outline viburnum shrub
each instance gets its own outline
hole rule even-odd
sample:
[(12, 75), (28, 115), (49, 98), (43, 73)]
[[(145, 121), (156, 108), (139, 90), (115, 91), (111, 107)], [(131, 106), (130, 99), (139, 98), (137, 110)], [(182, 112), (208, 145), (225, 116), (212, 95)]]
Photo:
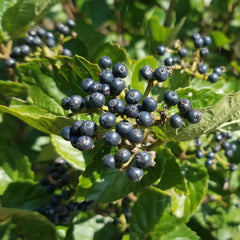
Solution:
[[(240, 213), (239, 186), (239, 164), (240, 124), (239, 43), (236, 28), (239, 24), (239, 8), (236, 0), (225, 6), (217, 0), (195, 5), (189, 1), (189, 8), (182, 9), (181, 1), (166, 1), (162, 3), (130, 1), (66, 1), (58, 4), (54, 1), (3, 1), (0, 10), (0, 77), (0, 201), (0, 239), (52, 240), (93, 239), (153, 240), (176, 239), (239, 239)], [(226, 16), (223, 9), (229, 12)]]

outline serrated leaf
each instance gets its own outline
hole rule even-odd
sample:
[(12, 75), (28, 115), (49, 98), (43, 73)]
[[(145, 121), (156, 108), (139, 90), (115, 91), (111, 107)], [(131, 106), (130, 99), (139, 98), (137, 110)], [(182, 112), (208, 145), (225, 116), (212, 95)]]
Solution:
[(121, 171), (117, 169), (108, 169), (104, 166), (102, 162), (102, 157), (106, 154), (103, 149), (94, 160), (93, 162), (88, 165), (86, 169), (80, 177), (79, 180), (78, 193), (78, 197), (96, 200), (103, 202), (107, 202), (114, 201), (125, 196), (129, 193), (133, 191), (138, 191), (145, 187), (150, 185), (161, 177), (165, 160), (164, 156), (165, 150), (164, 148), (156, 149), (156, 160), (155, 158), (156, 165), (147, 169), (146, 173), (140, 182), (131, 182), (128, 178), (126, 172)]
[(10, 97), (26, 97), (27, 95), (27, 89), (23, 84), (17, 83), (10, 81), (0, 81), (0, 95), (2, 95)]

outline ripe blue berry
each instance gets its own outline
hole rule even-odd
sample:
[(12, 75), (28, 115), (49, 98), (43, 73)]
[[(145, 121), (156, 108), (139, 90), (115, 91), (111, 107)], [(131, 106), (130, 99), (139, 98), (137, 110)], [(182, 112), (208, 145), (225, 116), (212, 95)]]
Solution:
[(105, 69), (106, 68), (110, 68), (112, 65), (112, 61), (110, 57), (108, 56), (102, 56), (99, 60), (99, 64), (101, 68)]
[(46, 38), (49, 39), (54, 39), (54, 36), (52, 32), (46, 32)]
[(89, 136), (80, 136), (77, 140), (75, 144), (75, 147), (81, 151), (87, 151), (93, 148), (94, 143), (93, 142), (92, 138)]
[(71, 51), (68, 49), (64, 48), (62, 51), (62, 55), (66, 56), (71, 57), (73, 56)]
[(36, 35), (36, 31), (32, 30), (31, 29), (28, 33), (28, 35), (35, 37)]
[(81, 82), (81, 86), (84, 91), (89, 92), (89, 88), (90, 86), (94, 81), (94, 80), (90, 78), (86, 78)]
[(99, 122), (102, 127), (108, 129), (112, 128), (116, 123), (116, 116), (112, 113), (107, 112), (107, 113), (102, 114), (99, 119)]
[(101, 83), (110, 84), (113, 82), (114, 78), (114, 77), (111, 70), (109, 69), (104, 69), (99, 75), (99, 79)]
[(128, 132), (126, 136), (128, 140), (132, 143), (140, 143), (143, 139), (143, 134), (141, 130), (139, 129), (132, 129), (132, 130)]
[(85, 121), (81, 124), (80, 129), (80, 131), (81, 135), (88, 136), (94, 136), (96, 134), (97, 130), (97, 126), (95, 122), (88, 120), (86, 121)]
[(229, 167), (230, 171), (232, 172), (237, 170), (238, 168), (237, 164), (233, 163), (231, 163)]
[(141, 111), (138, 115), (138, 117), (136, 119), (137, 124), (144, 127), (148, 127), (152, 125), (153, 124), (153, 120), (152, 116), (149, 112), (145, 111)]
[(119, 144), (120, 140), (120, 136), (117, 132), (113, 131), (109, 131), (111, 132), (107, 132), (104, 137), (104, 141), (106, 145), (113, 147), (113, 146), (117, 146)]
[(128, 176), (131, 181), (136, 182), (141, 180), (144, 174), (144, 171), (142, 169), (135, 167), (130, 167), (128, 171)]
[(206, 167), (208, 168), (212, 166), (213, 164), (213, 163), (212, 159), (206, 159), (205, 164)]
[(237, 149), (237, 145), (233, 143), (232, 143), (230, 147), (230, 148), (234, 153)]
[(215, 157), (215, 156), (214, 152), (208, 152), (206, 156), (208, 159), (214, 159)]
[(125, 87), (125, 83), (124, 80), (119, 77), (115, 77), (111, 83), (110, 86), (111, 91), (111, 95), (115, 95), (114, 96), (118, 95), (123, 91)]
[(132, 105), (132, 104), (126, 107), (125, 108), (124, 112), (127, 117), (132, 118), (137, 118), (139, 115), (139, 110), (137, 106), (136, 105)]
[(200, 48), (203, 47), (204, 43), (203, 39), (201, 38), (197, 38), (195, 39), (194, 40), (194, 44), (196, 48)]
[(219, 76), (223, 75), (222, 74), (222, 69), (219, 67), (215, 67), (213, 72), (217, 74)]
[(133, 128), (133, 127), (130, 122), (126, 121), (120, 121), (116, 126), (116, 131), (118, 132), (120, 136), (125, 137), (127, 136), (128, 132), (130, 132)]
[(90, 101), (91, 106), (96, 108), (100, 108), (104, 105), (106, 100), (105, 101), (105, 96), (102, 94), (98, 92), (95, 92), (91, 94), (90, 97), (89, 101)]
[(25, 38), (25, 43), (30, 46), (34, 45), (33, 44), (33, 41), (34, 37), (30, 35)]
[(201, 36), (199, 33), (194, 33), (192, 36), (193, 41), (194, 40), (202, 37)]
[(90, 103), (90, 95), (87, 95), (84, 100), (85, 104), (85, 108), (90, 109), (92, 107)]
[(209, 49), (207, 48), (203, 48), (199, 50), (201, 51), (199, 52), (201, 57), (207, 57), (209, 54)]
[(110, 96), (111, 92), (110, 87), (108, 84), (102, 84), (100, 92), (101, 93), (105, 96)]
[(100, 92), (102, 88), (102, 84), (98, 82), (94, 82), (88, 86), (90, 87), (88, 88), (91, 93), (98, 92)]
[(152, 112), (156, 110), (158, 104), (157, 103), (155, 99), (151, 97), (147, 97), (143, 100), (142, 105), (142, 110), (150, 112)]
[(164, 97), (164, 102), (169, 106), (173, 106), (177, 104), (178, 104), (179, 100), (177, 93), (172, 90), (165, 92)]
[(78, 95), (73, 95), (72, 97), (71, 95), (69, 102), (69, 106), (72, 112), (74, 112), (78, 111), (82, 109), (84, 105), (84, 101), (82, 97)]
[(217, 145), (212, 146), (212, 151), (215, 153), (220, 151), (221, 150), (220, 146), (216, 144)]
[(41, 39), (38, 37), (34, 37), (32, 41), (32, 45), (36, 47), (40, 47), (41, 48), (43, 44)]
[(16, 66), (16, 62), (14, 58), (10, 58), (5, 60), (5, 65), (10, 68), (14, 68)]
[(181, 48), (178, 52), (179, 57), (181, 58), (185, 58), (188, 54), (188, 53), (187, 49), (183, 48)]
[(183, 122), (181, 117), (177, 114), (175, 114), (171, 116), (170, 119), (170, 125), (174, 128), (180, 128), (181, 127)]
[(19, 46), (15, 46), (12, 50), (10, 56), (10, 57), (15, 58), (22, 56), (21, 55), (21, 50)]
[(196, 139), (194, 144), (196, 148), (197, 146), (198, 148), (202, 146), (202, 141), (200, 139)]
[(160, 82), (162, 82), (166, 80), (168, 78), (169, 74), (167, 71), (168, 70), (164, 67), (160, 67), (156, 69), (153, 74), (155, 79)]
[(24, 44), (20, 46), (21, 52), (21, 56), (26, 56), (30, 54), (31, 50), (31, 48), (26, 44)]
[(63, 138), (68, 141), (70, 141), (70, 137), (71, 139), (70, 135), (71, 131), (71, 127), (67, 126), (61, 129), (61, 133), (60, 133)]
[(215, 134), (215, 140), (218, 142), (220, 142), (223, 138), (221, 134)]
[(69, 110), (70, 109), (69, 100), (70, 102), (70, 97), (66, 97), (61, 100), (61, 105), (64, 110)]
[(166, 47), (162, 45), (159, 45), (156, 49), (157, 54), (161, 56), (165, 54), (166, 52)]
[(119, 113), (119, 114), (123, 113), (125, 109), (125, 105), (123, 101), (119, 99), (113, 99), (109, 101), (108, 108), (110, 112), (115, 113)]
[(56, 44), (55, 40), (51, 38), (50, 38), (46, 40), (46, 43), (47, 47), (52, 48), (50, 47), (54, 47)]
[(120, 149), (116, 154), (115, 159), (116, 157), (116, 162), (123, 164), (128, 162), (129, 161), (131, 157), (131, 153), (127, 149), (123, 148), (124, 149)]
[(230, 149), (231, 145), (228, 141), (223, 141), (221, 144), (221, 148), (225, 150), (226, 150)]
[(41, 38), (45, 37), (46, 35), (46, 30), (43, 28), (38, 28), (36, 32), (37, 35)]
[(182, 98), (178, 103), (178, 108), (181, 113), (185, 114), (189, 112), (192, 108), (192, 104), (190, 100), (186, 98)]
[(151, 164), (151, 156), (148, 152), (144, 151), (142, 151), (138, 153), (134, 156), (134, 160), (136, 161), (136, 165), (140, 168), (144, 168), (150, 166)]
[(209, 36), (204, 36), (203, 38), (204, 46), (208, 46), (211, 45), (212, 41), (211, 37)]
[(234, 153), (232, 149), (229, 149), (225, 150), (225, 155), (227, 158), (231, 158), (232, 157)]
[(70, 30), (68, 26), (61, 23), (60, 23), (58, 24), (57, 25), (57, 29), (59, 32), (60, 33), (64, 35), (68, 35), (70, 32)]
[(189, 123), (196, 123), (200, 122), (200, 121), (202, 118), (202, 114), (200, 110), (195, 109), (191, 109), (188, 113), (187, 118)]
[(114, 155), (109, 154), (105, 155), (102, 159), (103, 161), (103, 163), (107, 168), (115, 168), (115, 157), (113, 156)]
[(72, 19), (68, 19), (66, 25), (70, 28), (74, 28), (76, 25), (75, 21)]
[(136, 104), (141, 100), (142, 96), (141, 92), (135, 89), (132, 89), (128, 91), (125, 96), (125, 101), (129, 104)]
[(141, 68), (140, 72), (142, 76), (145, 80), (151, 80), (153, 77), (153, 70), (151, 66), (147, 65), (145, 65), (145, 66)]
[(226, 137), (227, 139), (231, 139), (233, 136), (231, 132), (227, 132), (226, 135)]
[(196, 154), (196, 156), (199, 160), (200, 159), (204, 157), (204, 153), (200, 150), (198, 150)]
[(116, 63), (114, 66), (113, 65), (112, 72), (115, 78), (117, 77), (121, 78), (125, 78), (127, 76), (128, 72), (127, 68), (124, 64), (120, 63)]
[(172, 57), (166, 57), (168, 58), (164, 59), (164, 65), (167, 66), (171, 66), (175, 63), (174, 62)]
[(202, 64), (198, 66), (198, 72), (201, 74), (203, 74), (207, 73), (208, 67), (206, 65)]
[(208, 81), (212, 83), (216, 83), (217, 82), (219, 77), (218, 74), (215, 73), (211, 73), (208, 77)]

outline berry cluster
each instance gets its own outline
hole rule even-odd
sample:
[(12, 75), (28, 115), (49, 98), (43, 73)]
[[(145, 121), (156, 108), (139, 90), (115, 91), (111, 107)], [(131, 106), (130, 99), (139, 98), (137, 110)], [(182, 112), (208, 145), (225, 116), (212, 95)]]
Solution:
[[(52, 32), (48, 31), (45, 28), (39, 27), (35, 30), (30, 30), (27, 35), (25, 39), (21, 39), (17, 42), (21, 43), (13, 47), (9, 57), (5, 61), (6, 66), (10, 68), (14, 68), (16, 64), (16, 61), (23, 61), (26, 56), (32, 57), (37, 56), (40, 54), (54, 53), (52, 51), (54, 47), (60, 47), (55, 45), (57, 45), (56, 38)], [(75, 27), (75, 23), (73, 19), (68, 19), (66, 25), (61, 23), (57, 23), (58, 39), (60, 44), (64, 42), (62, 36), (65, 36), (71, 33), (71, 29)], [(71, 57), (73, 55), (69, 49), (64, 48), (60, 50), (60, 54)]]
[(40, 184), (45, 187), (47, 192), (51, 195), (50, 203), (42, 205), (38, 208), (38, 212), (44, 215), (55, 224), (57, 225), (59, 224), (64, 225), (69, 223), (73, 214), (79, 211), (87, 211), (90, 207), (93, 202), (91, 201), (86, 201), (78, 202), (73, 200), (74, 196), (74, 187), (71, 181), (73, 181), (71, 171), (75, 171), (67, 165), (63, 159), (59, 158), (49, 167), (47, 175), (41, 179)]

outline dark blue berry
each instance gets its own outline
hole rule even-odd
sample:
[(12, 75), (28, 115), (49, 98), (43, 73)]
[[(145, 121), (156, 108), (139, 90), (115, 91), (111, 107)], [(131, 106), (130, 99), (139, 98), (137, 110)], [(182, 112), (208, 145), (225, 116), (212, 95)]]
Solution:
[(213, 164), (213, 163), (212, 159), (206, 159), (205, 164), (206, 167), (208, 168), (212, 166)]
[(223, 75), (222, 74), (222, 69), (219, 67), (215, 67), (213, 72), (217, 74), (219, 76)]
[(55, 40), (52, 38), (50, 38), (46, 40), (46, 44), (48, 48), (49, 47), (50, 48), (55, 46), (56, 44)]
[(157, 54), (161, 56), (165, 54), (166, 52), (166, 47), (162, 45), (158, 45), (160, 46), (157, 46), (156, 50)]
[(215, 153), (219, 152), (221, 149), (221, 147), (220, 146), (216, 144), (217, 145), (212, 146), (212, 151)]
[(49, 183), (46, 187), (46, 191), (49, 193), (53, 193), (56, 189), (56, 185), (51, 183)]
[(67, 206), (69, 212), (76, 213), (78, 210), (78, 202), (70, 201)]
[(127, 76), (128, 72), (127, 68), (124, 64), (120, 63), (116, 63), (114, 66), (113, 65), (112, 72), (115, 78), (117, 77), (121, 78), (125, 78)]
[(208, 159), (214, 159), (215, 157), (215, 156), (214, 152), (208, 152), (206, 156)]
[(91, 78), (86, 78), (81, 82), (81, 86), (84, 91), (89, 92), (89, 89), (90, 85), (95, 81)]
[(200, 48), (203, 47), (204, 43), (203, 39), (201, 38), (197, 38), (195, 39), (194, 40), (194, 44), (196, 48)]
[(113, 82), (114, 78), (114, 77), (111, 70), (109, 69), (104, 69), (99, 75), (99, 79), (101, 83), (110, 84)]
[(126, 136), (128, 140), (132, 143), (138, 143), (142, 142), (143, 138), (143, 134), (141, 130), (139, 129), (132, 129), (132, 130), (128, 132)]
[(99, 60), (99, 64), (101, 68), (105, 69), (106, 68), (110, 68), (112, 65), (112, 61), (110, 57), (108, 56), (102, 56)]
[(60, 203), (62, 199), (60, 195), (54, 194), (51, 199), (51, 205), (55, 206), (59, 204), (60, 204)]
[(202, 118), (202, 114), (200, 110), (196, 109), (192, 109), (188, 112), (187, 119), (189, 123), (196, 123), (200, 122), (200, 121)]
[(237, 149), (237, 145), (233, 143), (232, 143), (230, 147), (233, 152), (235, 152)]
[(61, 204), (57, 206), (56, 207), (56, 213), (60, 216), (66, 215), (68, 212), (67, 206), (66, 206), (62, 204)]
[(218, 80), (219, 76), (215, 73), (211, 73), (208, 77), (208, 81), (212, 83), (216, 83)]
[(221, 134), (215, 134), (215, 140), (218, 142), (220, 142), (223, 138)]
[(116, 123), (116, 116), (112, 113), (107, 112), (107, 113), (102, 114), (99, 119), (99, 122), (101, 126), (107, 129), (109, 129), (113, 127)]
[(152, 112), (156, 110), (158, 104), (157, 103), (155, 99), (151, 97), (148, 97), (144, 98), (144, 99), (142, 103), (142, 110), (150, 112)]
[(141, 111), (138, 115), (138, 117), (136, 119), (137, 124), (144, 127), (148, 127), (152, 125), (153, 123), (153, 118), (151, 114), (149, 112), (145, 111)]
[(72, 97), (71, 95), (69, 102), (69, 106), (72, 112), (76, 112), (80, 110), (84, 107), (84, 101), (82, 97), (78, 95), (73, 95)]
[(69, 100), (70, 102), (70, 97), (66, 97), (61, 100), (61, 105), (64, 110), (69, 110), (70, 109)]
[(125, 87), (125, 83), (124, 80), (119, 77), (115, 77), (111, 83), (110, 86), (111, 91), (111, 95), (115, 95), (114, 96), (118, 95), (123, 91)]
[(61, 129), (61, 133), (60, 133), (63, 138), (68, 141), (70, 141), (70, 137), (71, 139), (70, 135), (71, 131), (71, 127), (67, 126)]
[(71, 57), (73, 56), (71, 51), (68, 49), (64, 48), (62, 51), (62, 55), (66, 56)]
[(97, 126), (95, 122), (88, 120), (86, 121), (85, 121), (81, 124), (80, 129), (80, 131), (81, 135), (88, 136), (92, 137), (93, 136), (96, 134), (97, 130)]
[(28, 35), (35, 37), (37, 35), (36, 32), (37, 31), (31, 30), (28, 32)]
[(105, 96), (110, 96), (111, 92), (110, 86), (107, 84), (102, 84), (100, 92), (101, 93)]
[(52, 32), (46, 32), (46, 38), (49, 39), (54, 39), (54, 36)]
[(200, 147), (202, 146), (202, 141), (200, 139), (196, 139), (194, 145), (199, 148)]
[(181, 58), (185, 58), (188, 54), (188, 53), (187, 49), (183, 48), (181, 48), (178, 52), (179, 57)]
[(225, 155), (227, 158), (231, 158), (232, 157), (234, 153), (232, 149), (229, 149), (225, 150)]
[(67, 174), (65, 174), (61, 176), (61, 181), (63, 185), (64, 183), (64, 185), (68, 184), (68, 183), (70, 180), (70, 176)]
[(16, 60), (14, 58), (10, 58), (5, 60), (5, 65), (10, 68), (14, 68), (16, 65)]
[(61, 194), (62, 199), (66, 200), (70, 199), (70, 198), (72, 195), (72, 191), (68, 190), (70, 191), (66, 190), (63, 190)]
[(202, 64), (198, 66), (198, 72), (201, 74), (203, 74), (207, 73), (208, 67), (206, 65)]
[(139, 110), (137, 106), (135, 105), (130, 105), (126, 107), (125, 108), (124, 112), (127, 117), (132, 118), (137, 118), (139, 115)]
[(153, 70), (151, 66), (147, 65), (145, 65), (145, 66), (141, 68), (140, 72), (142, 76), (145, 80), (151, 80), (153, 77)]
[(164, 97), (164, 102), (169, 106), (173, 106), (177, 104), (178, 104), (179, 100), (179, 98), (177, 94), (177, 93), (172, 90), (165, 92), (163, 99)]
[(190, 100), (186, 98), (182, 98), (178, 103), (178, 108), (181, 113), (185, 114), (189, 112), (192, 108), (192, 104)]
[(115, 156), (116, 162), (123, 164), (128, 162), (129, 161), (131, 157), (131, 153), (126, 149), (125, 148), (118, 150), (118, 151)]
[(90, 84), (88, 90), (92, 93), (96, 92), (100, 92), (102, 89), (102, 84), (98, 82), (92, 82), (94, 83)]
[(144, 174), (144, 171), (142, 169), (135, 167), (130, 167), (128, 171), (128, 176), (131, 181), (136, 182), (141, 180)]
[(231, 132), (227, 132), (226, 135), (227, 140), (228, 139), (232, 139), (233, 136)]
[(209, 49), (207, 48), (203, 48), (199, 50), (201, 51), (199, 52), (201, 57), (207, 57), (209, 54)]
[(171, 66), (175, 63), (174, 62), (172, 57), (166, 57), (168, 58), (164, 59), (164, 65), (167, 66)]
[(175, 114), (171, 116), (170, 119), (170, 125), (174, 128), (180, 128), (181, 127), (183, 122), (181, 117), (177, 114)]
[(231, 145), (228, 141), (223, 141), (221, 144), (222, 149), (226, 150), (230, 149)]
[(198, 150), (196, 154), (196, 156), (199, 160), (200, 159), (204, 157), (204, 153), (200, 150)]
[(107, 132), (104, 137), (104, 141), (106, 145), (113, 147), (113, 146), (117, 146), (119, 144), (120, 140), (120, 136), (117, 132), (113, 131), (109, 131), (111, 132)]
[(204, 45), (204, 46), (208, 46), (212, 44), (212, 40), (210, 36), (205, 36), (201, 39), (203, 39)]
[(39, 37), (42, 38), (46, 36), (46, 30), (43, 28), (38, 28), (36, 32)]
[(12, 50), (10, 55), (12, 58), (16, 58), (21, 56), (21, 48), (19, 46), (15, 46)]
[[(70, 141), (73, 147), (76, 148), (76, 144), (78, 140), (79, 136), (75, 135), (77, 136), (73, 135), (73, 137), (72, 135)], [(79, 133), (79, 135), (80, 135), (80, 134)]]
[(41, 39), (38, 37), (34, 37), (32, 43), (33, 46), (38, 47), (42, 47), (43, 44)]
[(103, 162), (104, 165), (109, 168), (115, 168), (115, 157), (113, 155), (109, 154), (106, 155), (102, 158)]
[(123, 113), (125, 109), (125, 105), (123, 101), (119, 99), (113, 99), (109, 101), (108, 106), (109, 111), (113, 113), (119, 113), (119, 114)]
[(66, 25), (70, 28), (74, 28), (76, 25), (75, 21), (72, 19), (68, 19)]
[(25, 38), (25, 43), (30, 46), (34, 45), (33, 44), (33, 41), (34, 37), (30, 35)]
[(199, 33), (198, 33), (193, 33), (192, 38), (194, 40), (202, 37), (201, 36)]
[(92, 107), (96, 108), (100, 108), (104, 105), (106, 100), (104, 95), (98, 92), (95, 92), (90, 95), (90, 99), (89, 100)]
[(74, 121), (71, 128), (71, 136), (80, 136), (81, 135), (80, 128), (83, 123), (83, 121), (79, 120), (75, 121)]
[(77, 140), (76, 145), (75, 143), (76, 148), (80, 150), (81, 151), (87, 151), (93, 148), (94, 143), (93, 142), (92, 138), (89, 136), (80, 136)]
[(160, 67), (156, 69), (153, 74), (155, 79), (160, 82), (162, 82), (166, 80), (168, 78), (169, 74), (167, 71), (168, 70), (164, 67)]
[(30, 54), (31, 50), (31, 48), (26, 44), (24, 44), (20, 46), (21, 51), (21, 55), (24, 56), (26, 56)]
[(229, 167), (230, 171), (232, 172), (237, 170), (238, 169), (238, 165), (234, 163), (231, 163)]
[(57, 172), (53, 172), (52, 171), (51, 176), (53, 180), (58, 180), (60, 178), (60, 174)]
[(128, 132), (130, 132), (133, 128), (133, 127), (130, 122), (126, 121), (120, 121), (116, 126), (116, 131), (118, 132), (120, 136), (125, 137), (127, 136)]
[(68, 26), (61, 23), (60, 23), (58, 24), (57, 25), (57, 29), (59, 32), (60, 33), (64, 35), (68, 35), (70, 32), (70, 30)]
[(129, 104), (136, 104), (141, 100), (142, 96), (141, 92), (135, 89), (132, 89), (128, 91), (125, 96), (125, 101)]
[(148, 152), (144, 151), (142, 151), (138, 153), (134, 156), (134, 159), (136, 163), (136, 164), (139, 168), (143, 168), (147, 167), (151, 165), (151, 156)]

